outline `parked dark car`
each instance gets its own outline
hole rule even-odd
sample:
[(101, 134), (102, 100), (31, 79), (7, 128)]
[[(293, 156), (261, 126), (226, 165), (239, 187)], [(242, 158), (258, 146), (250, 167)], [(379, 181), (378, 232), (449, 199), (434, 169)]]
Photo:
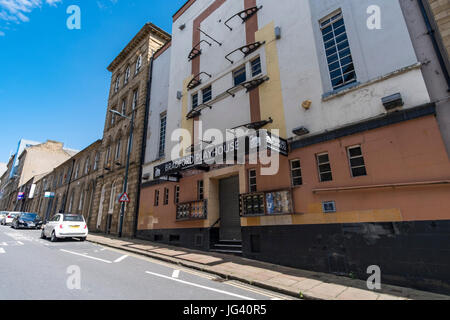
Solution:
[(39, 215), (34, 213), (19, 213), (14, 219), (11, 225), (13, 228), (17, 229), (21, 228), (32, 229), (40, 229), (42, 226), (43, 222)]

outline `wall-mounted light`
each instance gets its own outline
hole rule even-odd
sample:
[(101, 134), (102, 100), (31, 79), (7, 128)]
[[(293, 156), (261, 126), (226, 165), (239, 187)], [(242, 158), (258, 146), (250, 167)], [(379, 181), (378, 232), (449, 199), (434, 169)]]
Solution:
[(183, 95), (181, 91), (177, 91), (177, 99), (180, 100), (181, 100)]
[(398, 107), (402, 107), (404, 104), (404, 102), (400, 93), (398, 93), (385, 97), (383, 97), (382, 100), (383, 105), (387, 111), (389, 111)]
[(150, 174), (148, 173), (143, 175), (143, 180), (149, 180), (150, 178)]
[(292, 130), (293, 133), (298, 136), (302, 136), (310, 133), (310, 132), (307, 128), (303, 127), (299, 127)]
[(276, 28), (275, 26), (275, 37), (277, 40), (281, 39), (281, 29), (278, 25)]
[(185, 29), (186, 25), (187, 24), (183, 24), (179, 26), (179, 28), (181, 31)]

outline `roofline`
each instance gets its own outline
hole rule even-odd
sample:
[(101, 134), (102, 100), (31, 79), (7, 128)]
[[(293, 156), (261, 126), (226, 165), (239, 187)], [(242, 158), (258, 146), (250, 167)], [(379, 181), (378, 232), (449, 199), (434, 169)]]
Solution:
[(154, 24), (149, 22), (144, 25), (141, 29), (125, 47), (119, 54), (110, 64), (106, 69), (111, 72), (124, 60), (126, 56), (130, 51), (136, 47), (137, 43), (141, 41), (143, 37), (150, 33), (155, 33), (163, 39), (167, 41), (171, 41), (171, 35)]
[(193, 3), (197, 0), (187, 0), (178, 11), (174, 13), (172, 17), (173, 17), (173, 22), (175, 22), (189, 7), (193, 5)]

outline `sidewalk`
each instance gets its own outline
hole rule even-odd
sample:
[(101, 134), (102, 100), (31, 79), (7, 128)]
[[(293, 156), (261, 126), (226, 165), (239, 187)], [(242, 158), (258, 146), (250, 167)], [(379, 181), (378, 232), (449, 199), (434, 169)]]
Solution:
[(103, 235), (91, 234), (86, 239), (91, 242), (172, 263), (217, 275), (225, 279), (236, 280), (256, 286), (299, 298), (318, 300), (450, 300), (450, 296), (442, 295), (401, 287), (382, 284), (382, 291), (368, 291), (365, 281), (321, 273), (285, 267), (229, 255), (199, 251), (177, 247), (136, 239), (120, 239)]

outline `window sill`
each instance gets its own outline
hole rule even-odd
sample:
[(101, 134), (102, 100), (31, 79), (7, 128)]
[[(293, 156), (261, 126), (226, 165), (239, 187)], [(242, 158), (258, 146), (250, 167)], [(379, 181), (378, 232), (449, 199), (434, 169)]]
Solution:
[(325, 101), (344, 94), (348, 92), (352, 91), (358, 87), (362, 85), (361, 84), (360, 82), (354, 82), (337, 89), (327, 92), (322, 95), (322, 100)]

